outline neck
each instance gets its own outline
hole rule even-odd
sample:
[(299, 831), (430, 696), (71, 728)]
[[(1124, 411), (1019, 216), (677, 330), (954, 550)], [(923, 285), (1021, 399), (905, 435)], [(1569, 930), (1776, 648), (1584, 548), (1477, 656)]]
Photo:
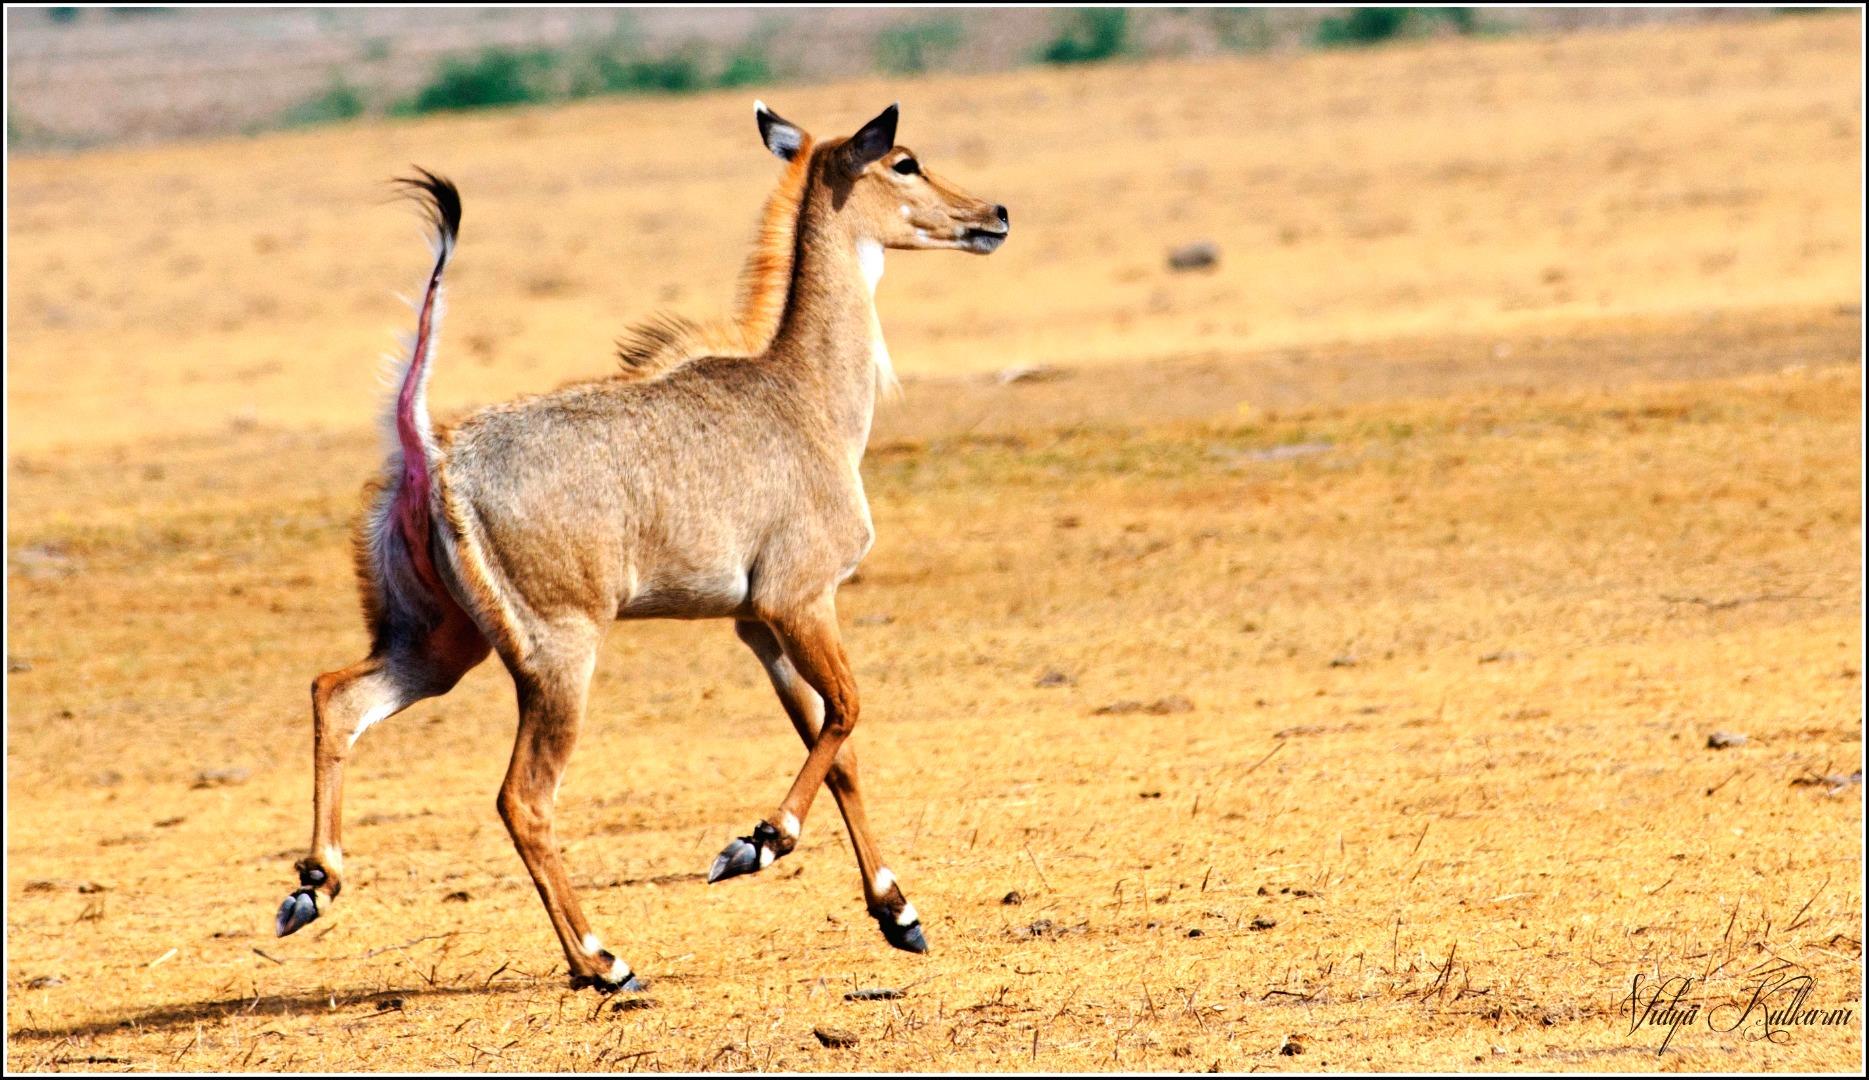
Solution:
[(825, 221), (830, 216), (817, 199), (806, 199), (798, 224), (796, 252), (788, 298), (769, 355), (804, 375), (839, 432), (850, 441), (854, 455), (860, 455), (868, 437), (877, 394), (892, 377), (874, 304), (874, 293), (883, 271), (883, 249), (879, 243), (859, 239)]

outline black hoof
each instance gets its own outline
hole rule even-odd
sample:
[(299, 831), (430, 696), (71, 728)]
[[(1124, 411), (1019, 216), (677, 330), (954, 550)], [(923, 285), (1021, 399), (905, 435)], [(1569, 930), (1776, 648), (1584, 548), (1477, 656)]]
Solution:
[(645, 992), (646, 987), (633, 972), (621, 983), (612, 981), (606, 976), (576, 976), (571, 979), (572, 989), (593, 989), (601, 995), (607, 996), (620, 991), (635, 993)]
[(300, 888), (285, 898), (276, 915), (275, 931), (277, 937), (288, 936), (314, 921), (320, 914), (315, 890), (308, 888)]
[(772, 863), (778, 856), (779, 832), (765, 821), (756, 826), (752, 835), (736, 839), (726, 847), (713, 863), (707, 879), (709, 884), (730, 878), (759, 871)]
[(912, 921), (906, 925), (898, 925), (891, 916), (878, 917), (879, 926), (889, 944), (898, 949), (924, 955), (928, 950), (928, 945), (919, 920)]

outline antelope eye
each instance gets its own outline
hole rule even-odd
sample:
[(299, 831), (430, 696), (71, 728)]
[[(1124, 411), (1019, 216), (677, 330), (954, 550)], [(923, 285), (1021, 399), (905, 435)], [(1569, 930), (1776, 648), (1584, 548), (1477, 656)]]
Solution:
[(913, 157), (904, 157), (896, 162), (892, 167), (895, 172), (904, 175), (913, 175), (921, 173), (918, 162)]

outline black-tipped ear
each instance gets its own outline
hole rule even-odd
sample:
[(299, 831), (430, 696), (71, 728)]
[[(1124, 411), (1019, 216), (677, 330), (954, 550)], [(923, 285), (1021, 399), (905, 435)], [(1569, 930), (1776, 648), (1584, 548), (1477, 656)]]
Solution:
[(848, 172), (853, 176), (881, 158), (894, 147), (898, 118), (898, 104), (893, 104), (865, 125), (847, 141), (842, 151), (844, 164)]
[(773, 154), (783, 160), (791, 161), (805, 142), (803, 130), (775, 114), (761, 101), (755, 101), (756, 120), (762, 141)]

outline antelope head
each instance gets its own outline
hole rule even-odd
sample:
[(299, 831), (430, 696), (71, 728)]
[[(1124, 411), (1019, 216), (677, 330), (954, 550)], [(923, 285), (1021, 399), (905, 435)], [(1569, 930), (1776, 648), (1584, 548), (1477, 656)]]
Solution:
[(894, 103), (848, 138), (813, 146), (807, 134), (757, 102), (756, 118), (766, 148), (787, 162), (803, 151), (813, 154), (812, 168), (829, 190), (836, 215), (863, 241), (897, 249), (952, 249), (987, 255), (1000, 247), (1009, 233), (1009, 215), (1005, 206), (980, 200), (928, 171), (917, 154), (895, 142), (899, 108)]

